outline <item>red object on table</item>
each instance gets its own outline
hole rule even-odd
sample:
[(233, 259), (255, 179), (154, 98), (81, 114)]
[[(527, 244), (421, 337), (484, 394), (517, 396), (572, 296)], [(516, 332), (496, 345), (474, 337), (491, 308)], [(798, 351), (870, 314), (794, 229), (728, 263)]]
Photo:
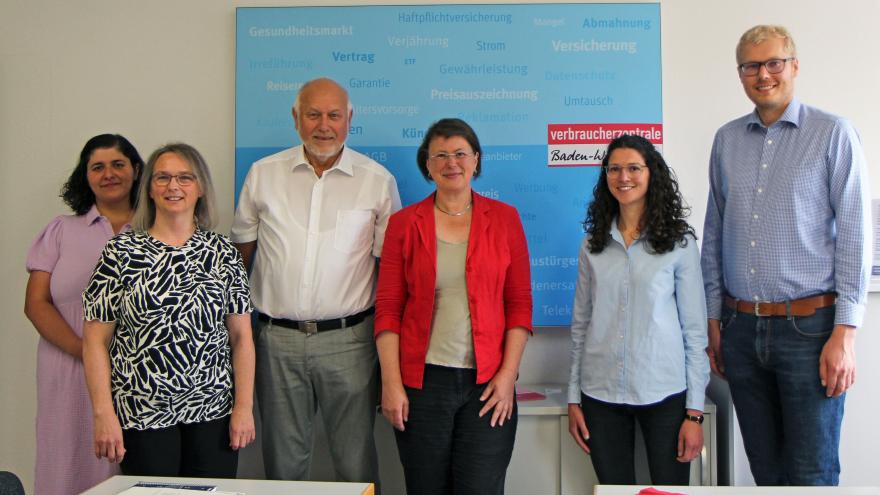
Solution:
[(687, 495), (682, 493), (676, 492), (670, 492), (661, 490), (651, 487), (645, 488), (639, 491), (637, 495)]

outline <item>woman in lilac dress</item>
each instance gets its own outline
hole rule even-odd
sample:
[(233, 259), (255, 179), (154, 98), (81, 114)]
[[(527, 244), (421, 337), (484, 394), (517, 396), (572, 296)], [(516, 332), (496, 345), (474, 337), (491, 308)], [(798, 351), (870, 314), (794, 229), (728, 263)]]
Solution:
[(41, 336), (38, 347), (37, 378), (38, 395), (35, 494), (42, 495), (79, 493), (119, 472), (118, 466), (98, 458), (94, 455), (92, 410), (85, 382), (82, 361), (82, 328), (83, 324), (82, 293), (107, 241), (116, 234), (129, 229), (143, 164), (141, 157), (131, 143), (121, 135), (103, 134), (90, 139), (81, 151), (78, 164), (63, 187), (61, 197), (75, 214), (58, 216), (37, 236), (28, 253), (27, 268), (30, 273), (26, 291), (25, 313)]

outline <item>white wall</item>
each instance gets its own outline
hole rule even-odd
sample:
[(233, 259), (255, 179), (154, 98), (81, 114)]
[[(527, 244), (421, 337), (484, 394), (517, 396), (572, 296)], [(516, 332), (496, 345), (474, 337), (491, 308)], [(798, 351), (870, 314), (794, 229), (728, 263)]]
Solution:
[[(109, 130), (129, 136), (144, 155), (165, 141), (182, 140), (199, 147), (212, 166), (221, 199), (221, 231), (231, 224), (234, 135), (234, 10), (236, 5), (257, 5), (254, 1), (204, 0), (138, 2), (114, 0), (53, 1), (43, 0), (3, 0), (0, 4), (0, 207), (3, 212), (0, 269), (0, 314), (5, 315), (0, 344), (0, 469), (16, 471), (31, 488), (34, 441), (36, 333), (21, 313), (26, 276), (24, 268), (25, 251), (34, 235), (54, 216), (65, 209), (56, 195), (86, 138)], [(679, 172), (682, 188), (693, 209), (693, 222), (701, 226), (707, 192), (706, 165), (713, 133), (724, 122), (751, 110), (735, 75), (733, 51), (740, 32), (757, 23), (783, 23), (791, 29), (798, 43), (801, 67), (796, 90), (802, 100), (850, 118), (860, 130), (870, 163), (880, 162), (880, 68), (875, 51), (880, 39), (874, 24), (880, 16), (880, 3), (874, 0), (826, 1), (811, 0), (737, 1), (666, 0), (662, 2), (664, 122), (666, 131), (665, 156)], [(880, 361), (868, 359), (880, 351), (880, 293), (870, 296), (865, 328), (860, 331), (858, 383), (849, 395), (842, 443), (843, 485), (880, 485), (874, 446), (880, 443), (880, 432), (872, 418), (880, 403)], [(563, 329), (550, 329), (551, 335), (537, 336), (527, 353), (523, 368), (524, 379), (565, 378), (558, 356), (565, 356)], [(880, 197), (880, 173), (873, 167), (873, 189)], [(266, 1), (259, 4), (305, 4), (300, 1)], [(369, 2), (342, 0), (338, 3), (365, 4)], [(429, 2), (412, 0), (400, 3), (421, 4)]]
[[(678, 170), (683, 191), (693, 206), (693, 222), (701, 224), (705, 213), (707, 159), (715, 130), (724, 123), (751, 110), (735, 72), (734, 44), (745, 29), (759, 23), (783, 24), (789, 28), (797, 43), (801, 69), (796, 82), (796, 93), (802, 101), (850, 118), (860, 132), (868, 159), (874, 197), (880, 197), (880, 104), (880, 71), (874, 51), (880, 42), (874, 23), (880, 16), (880, 3), (873, 0), (828, 2), (787, 0), (770, 2), (756, 0), (714, 1), (669, 0), (662, 3), (664, 127), (665, 132), (664, 155)], [(841, 446), (841, 485), (880, 485), (880, 475), (872, 446), (880, 441), (874, 413), (880, 405), (880, 361), (873, 359), (880, 349), (880, 293), (869, 294), (867, 314), (857, 342), (858, 363), (857, 384), (848, 394)], [(741, 447), (734, 474), (737, 484), (752, 482)]]

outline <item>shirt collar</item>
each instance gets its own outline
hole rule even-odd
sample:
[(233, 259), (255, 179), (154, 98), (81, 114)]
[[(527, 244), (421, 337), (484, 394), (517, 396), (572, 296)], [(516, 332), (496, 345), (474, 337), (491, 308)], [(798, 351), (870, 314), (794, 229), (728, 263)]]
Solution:
[(611, 224), (610, 232), (612, 239), (617, 242), (626, 250), (626, 245), (623, 238), (618, 225), (618, 217), (615, 217)]
[[(325, 172), (330, 172), (337, 170), (350, 176), (354, 176), (352, 158), (347, 146), (343, 146), (342, 152), (334, 165)], [(297, 149), (294, 158), (294, 163), (292, 170), (302, 166), (306, 167), (313, 168), (309, 163), (305, 155), (304, 147), (301, 144)]]
[(85, 214), (85, 218), (87, 225), (91, 225), (102, 218), (102, 217), (94, 203), (89, 210)]
[(618, 227), (615, 221), (612, 225), (610, 232), (612, 239), (625, 247), (622, 236)]
[(618, 224), (618, 218), (620, 217), (615, 216), (611, 224), (610, 233), (612, 240), (617, 242), (624, 250), (628, 250), (628, 249), (636, 244), (641, 242), (641, 237), (635, 238), (628, 248), (624, 240), (623, 236), (620, 230)]
[[(787, 122), (796, 127), (800, 127), (800, 114), (801, 104), (797, 98), (793, 96), (793, 98), (777, 122)], [(755, 126), (766, 127), (761, 121), (756, 108), (748, 117), (746, 121), (747, 126), (752, 130)]]
[[(106, 222), (109, 228), (110, 224), (109, 220), (105, 216), (101, 215), (97, 208), (96, 204), (93, 204), (91, 207), (84, 215), (85, 220), (87, 225), (90, 226), (98, 222)], [(119, 233), (131, 230), (131, 220), (124, 225)]]

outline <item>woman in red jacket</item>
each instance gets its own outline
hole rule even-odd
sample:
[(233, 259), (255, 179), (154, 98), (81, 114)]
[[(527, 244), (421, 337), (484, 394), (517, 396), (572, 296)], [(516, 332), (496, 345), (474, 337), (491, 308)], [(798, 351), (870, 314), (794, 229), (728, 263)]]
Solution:
[(394, 427), (408, 494), (501, 494), (514, 443), (517, 419), (514, 386), (522, 353), (531, 329), (531, 297), (528, 251), (519, 215), (513, 207), (474, 193), (470, 180), (480, 174), (481, 147), (473, 129), (461, 119), (443, 119), (430, 126), (418, 151), (417, 162), (425, 178), (436, 183), (436, 191), (427, 198), (396, 213), (389, 221), (381, 258), (376, 307), (375, 331), (382, 372), (382, 411)]

